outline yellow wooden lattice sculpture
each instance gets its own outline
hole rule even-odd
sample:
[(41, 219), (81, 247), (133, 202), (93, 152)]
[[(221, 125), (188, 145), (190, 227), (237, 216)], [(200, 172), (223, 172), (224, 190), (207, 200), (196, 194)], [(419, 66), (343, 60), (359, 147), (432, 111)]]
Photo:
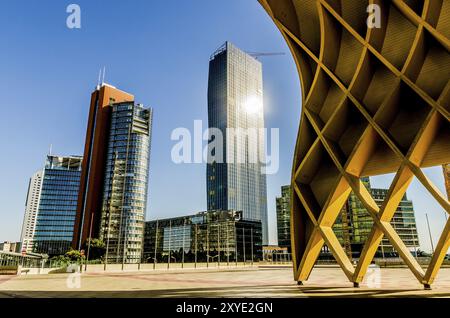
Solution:
[[(450, 80), (450, 0), (394, 0), (390, 1), (334, 0), (259, 0), (282, 33), (294, 57), (301, 81), (302, 99), (302, 112), (292, 171), (291, 237), (295, 280), (300, 282), (307, 280), (324, 244), (329, 248), (350, 281), (357, 285), (362, 281), (383, 237), (388, 239), (418, 280), (427, 287), (432, 283), (443, 261), (450, 244), (450, 217), (447, 222), (428, 267), (423, 270), (390, 223), (401, 199), (415, 176), (446, 212), (450, 214), (450, 205), (447, 199), (420, 169), (450, 162), (450, 127), (449, 122)], [(362, 251), (358, 264), (354, 267), (331, 228), (352, 190), (370, 214), (374, 224)], [(388, 173), (396, 173), (385, 200), (380, 208), (359, 178), (365, 176), (373, 176)], [(368, 17), (375, 19), (379, 13), (379, 24), (368, 24)]]

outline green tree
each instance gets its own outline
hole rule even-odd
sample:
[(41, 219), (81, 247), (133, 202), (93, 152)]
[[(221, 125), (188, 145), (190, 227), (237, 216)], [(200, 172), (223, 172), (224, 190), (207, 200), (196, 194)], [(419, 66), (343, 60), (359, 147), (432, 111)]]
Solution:
[(66, 266), (70, 263), (70, 259), (64, 255), (58, 255), (53, 257), (49, 260), (54, 264), (57, 264), (57, 266)]
[(70, 249), (67, 253), (66, 251), (65, 257), (67, 258), (72, 262), (79, 262), (83, 260), (85, 258), (80, 251), (72, 249)]
[[(84, 248), (86, 255), (88, 250), (89, 250), (89, 260), (97, 260), (102, 259), (102, 258), (105, 254), (106, 250), (106, 246), (104, 242), (100, 239), (88, 239), (85, 244)], [(90, 242), (90, 247), (89, 245)]]

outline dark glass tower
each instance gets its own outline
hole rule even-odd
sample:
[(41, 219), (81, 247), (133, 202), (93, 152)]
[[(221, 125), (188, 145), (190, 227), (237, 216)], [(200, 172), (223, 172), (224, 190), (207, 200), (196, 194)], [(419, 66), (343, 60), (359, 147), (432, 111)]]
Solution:
[[(266, 178), (261, 161), (265, 161), (264, 138), (264, 118), (263, 99), (262, 66), (260, 62), (228, 42), (227, 42), (212, 55), (209, 64), (208, 97), (208, 122), (209, 128), (217, 128), (221, 131), (224, 138), (223, 158), (214, 160), (211, 153), (207, 165), (207, 200), (208, 210), (238, 210), (243, 212), (243, 218), (262, 221), (263, 244), (267, 244), (268, 238)], [(238, 132), (248, 131), (251, 129), (258, 134), (239, 134)], [(233, 130), (233, 136), (229, 132)], [(254, 160), (256, 155), (258, 160)]]
[(35, 231), (33, 239), (34, 244), (32, 252), (53, 255), (63, 254), (69, 250), (73, 237), (73, 233), (80, 182), (82, 157), (63, 157), (48, 155), (45, 166), (43, 171), (42, 184)]

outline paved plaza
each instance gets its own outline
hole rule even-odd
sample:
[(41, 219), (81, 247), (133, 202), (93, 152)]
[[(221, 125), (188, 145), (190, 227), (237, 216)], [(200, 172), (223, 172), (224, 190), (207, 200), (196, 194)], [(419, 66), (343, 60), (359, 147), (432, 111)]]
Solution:
[(391, 268), (373, 269), (359, 288), (355, 288), (346, 278), (341, 270), (336, 267), (319, 267), (314, 269), (309, 280), (302, 286), (298, 286), (293, 279), (291, 267), (283, 267), (257, 266), (247, 268), (166, 270), (131, 272), (123, 272), (68, 274), (29, 275), (15, 276), (0, 276), (0, 297), (90, 297), (131, 297), (135, 298), (150, 297), (257, 297), (261, 298), (272, 297), (380, 297), (450, 297), (450, 268), (441, 269), (431, 290), (424, 290), (422, 285), (418, 283), (409, 270), (405, 268)]

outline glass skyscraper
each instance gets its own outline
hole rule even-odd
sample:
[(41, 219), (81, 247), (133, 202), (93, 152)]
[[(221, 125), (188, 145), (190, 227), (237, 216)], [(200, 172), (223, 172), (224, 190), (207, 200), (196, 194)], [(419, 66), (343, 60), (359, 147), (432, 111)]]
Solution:
[(69, 250), (72, 242), (77, 203), (81, 173), (81, 167), (82, 157), (73, 156), (67, 157), (48, 155), (42, 175), (42, 184), (40, 192), (39, 206), (36, 221), (36, 225), (33, 238), (33, 252), (51, 255), (56, 255), (63, 254)]
[(137, 263), (141, 261), (147, 198), (152, 114), (152, 110), (145, 108), (140, 104), (131, 102), (112, 103), (111, 122), (108, 141), (103, 193), (103, 200), (101, 218), (100, 238), (105, 242), (107, 250), (106, 254), (108, 263), (124, 262), (129, 263)]
[(29, 184), (26, 202), (25, 213), (22, 228), (21, 235), (22, 251), (27, 252), (27, 253), (32, 252), (33, 244), (33, 238), (35, 230), (36, 224), (36, 219), (38, 211), (40, 195), (42, 183), (42, 169), (34, 174), (30, 179)]
[(263, 88), (261, 63), (253, 57), (239, 49), (228, 41), (211, 56), (209, 64), (208, 97), (208, 128), (218, 128), (223, 134), (223, 158), (219, 158), (216, 150), (214, 154), (209, 153), (207, 168), (207, 202), (208, 210), (236, 210), (243, 211), (243, 218), (259, 220), (262, 222), (263, 244), (267, 244), (268, 239), (266, 175), (262, 172), (264, 168), (261, 162), (265, 161), (264, 132)]

